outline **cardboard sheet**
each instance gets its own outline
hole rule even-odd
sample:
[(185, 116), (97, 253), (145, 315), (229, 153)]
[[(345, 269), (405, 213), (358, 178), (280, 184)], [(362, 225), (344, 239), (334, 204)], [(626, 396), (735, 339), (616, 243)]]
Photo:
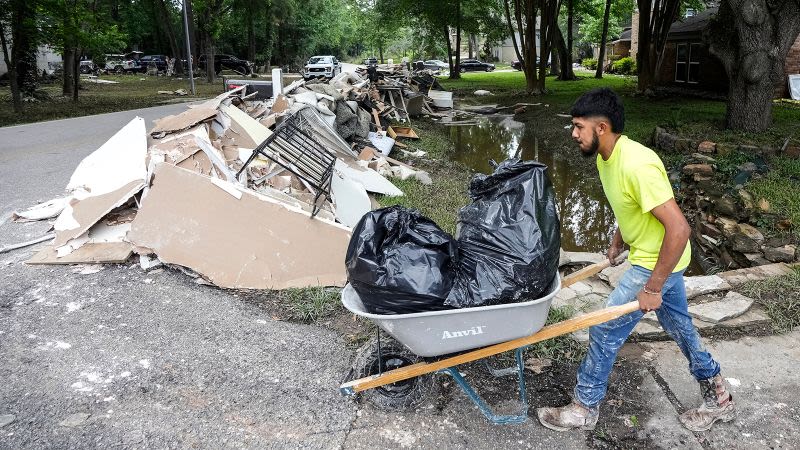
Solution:
[(238, 200), (206, 177), (166, 164), (156, 166), (153, 184), (134, 221), (128, 239), (136, 246), (152, 249), (161, 261), (187, 267), (203, 275), (218, 286), (230, 288), (277, 289), (294, 287), (344, 285), (346, 278), (344, 258), (351, 234), (346, 227), (319, 218), (311, 219), (308, 213), (289, 205), (231, 184), (230, 188), (242, 190), (242, 197)]

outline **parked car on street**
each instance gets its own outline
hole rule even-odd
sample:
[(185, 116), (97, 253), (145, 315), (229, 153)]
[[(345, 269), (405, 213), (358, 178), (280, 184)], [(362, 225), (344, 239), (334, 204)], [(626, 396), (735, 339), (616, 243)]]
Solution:
[(129, 73), (139, 71), (140, 69), (139, 59), (142, 53), (138, 51), (134, 51), (126, 54), (107, 54), (104, 69), (109, 72), (114, 72), (118, 74)]
[(303, 71), (303, 75), (304, 79), (308, 80), (312, 78), (331, 78), (342, 72), (341, 71), (341, 66), (338, 60), (333, 56), (328, 55), (324, 56), (312, 56), (305, 65)]
[(465, 59), (460, 62), (460, 72), (475, 71), (482, 71), (489, 72), (495, 70), (495, 65), (493, 64), (482, 62), (478, 60), (474, 59)]
[[(222, 54), (214, 54), (214, 69), (216, 74), (218, 74), (225, 69), (234, 71), (243, 75), (250, 75), (253, 71), (254, 66), (252, 62), (238, 58), (232, 55)], [(204, 54), (198, 58), (198, 68), (201, 70), (205, 70), (206, 64), (206, 55)]]
[(92, 60), (82, 60), (79, 64), (79, 72), (82, 74), (95, 74), (99, 71), (99, 67), (96, 66)]
[(140, 65), (140, 71), (144, 73), (148, 71), (152, 66), (159, 72), (165, 72), (167, 68), (167, 59), (166, 55), (147, 55), (142, 57), (141, 57), (139, 61)]
[(437, 71), (449, 70), (449, 66), (446, 62), (439, 60), (427, 60), (423, 62), (425, 68), (430, 70)]

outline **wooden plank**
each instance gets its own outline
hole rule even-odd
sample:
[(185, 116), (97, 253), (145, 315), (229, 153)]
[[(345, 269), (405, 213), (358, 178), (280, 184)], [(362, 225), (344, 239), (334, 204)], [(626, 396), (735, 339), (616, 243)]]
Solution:
[(126, 261), (132, 253), (132, 244), (125, 242), (120, 242), (116, 243), (87, 243), (65, 256), (58, 258), (55, 248), (50, 245), (45, 247), (25, 263), (29, 264), (67, 264), (90, 263), (122, 263)]
[[(603, 261), (590, 265), (569, 275), (562, 280), (562, 288), (568, 287), (577, 282), (590, 277), (598, 273), (611, 265), (609, 259), (602, 260)], [(619, 262), (623, 261), (627, 256), (629, 252), (626, 250), (617, 257), (615, 261)]]
[(638, 301), (633, 301), (623, 305), (611, 307), (578, 316), (543, 328), (538, 332), (530, 336), (504, 342), (430, 363), (420, 363), (385, 372), (380, 375), (374, 375), (345, 383), (340, 386), (340, 391), (344, 394), (350, 394), (393, 383), (474, 361), (529, 345), (609, 321), (639, 309)]

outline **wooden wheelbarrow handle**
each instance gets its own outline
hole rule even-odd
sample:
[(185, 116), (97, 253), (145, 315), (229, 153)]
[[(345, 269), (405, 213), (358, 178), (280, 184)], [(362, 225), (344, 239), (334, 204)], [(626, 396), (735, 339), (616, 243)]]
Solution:
[[(633, 301), (622, 305), (609, 307), (582, 315), (544, 327), (532, 335), (496, 344), (433, 362), (427, 363), (422, 362), (385, 372), (380, 375), (374, 375), (351, 381), (341, 385), (339, 391), (343, 394), (348, 395), (385, 385), (412, 378), (512, 350), (606, 322), (635, 311), (639, 309), (638, 301)], [(588, 267), (564, 279), (561, 286), (567, 286), (595, 274), (611, 264), (606, 260)]]

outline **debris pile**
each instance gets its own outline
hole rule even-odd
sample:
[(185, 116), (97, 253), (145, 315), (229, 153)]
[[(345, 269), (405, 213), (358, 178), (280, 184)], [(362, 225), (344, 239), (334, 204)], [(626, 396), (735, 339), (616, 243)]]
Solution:
[[(394, 147), (407, 148), (401, 140), (419, 138), (411, 126), (411, 118), (424, 114), (437, 116), (441, 104), (435, 100), (438, 83), (427, 71), (413, 72), (397, 68), (371, 69), (360, 74), (344, 72), (328, 82), (307, 82), (299, 80), (283, 88), (279, 81), (271, 99), (256, 101), (244, 94), (246, 86), (235, 88), (201, 104), (190, 105), (182, 114), (160, 118), (148, 133), (144, 119), (136, 117), (78, 165), (67, 186), (67, 195), (15, 214), (15, 221), (54, 219), (55, 239), (27, 262), (33, 264), (121, 263), (136, 253), (143, 269), (169, 263), (205, 282), (228, 288), (281, 289), (293, 287), (344, 285), (346, 278), (344, 262), (352, 227), (377, 204), (374, 195), (399, 196), (404, 194), (388, 178), (414, 178), (425, 184), (432, 183), (427, 173), (389, 156)], [(416, 150), (406, 153), (420, 158), (426, 154)]]

